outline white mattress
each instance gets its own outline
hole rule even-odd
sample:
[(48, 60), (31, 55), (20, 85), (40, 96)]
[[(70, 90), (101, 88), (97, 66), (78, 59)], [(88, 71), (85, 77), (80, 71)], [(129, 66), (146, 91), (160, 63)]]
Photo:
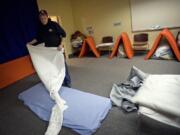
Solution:
[(147, 79), (145, 80), (143, 84), (140, 88), (137, 93), (132, 99), (133, 102), (139, 104), (140, 106), (144, 106), (148, 108), (150, 108), (157, 111), (158, 112), (162, 112), (173, 116), (180, 117), (180, 102), (179, 98), (180, 94), (180, 75), (149, 75)]
[(149, 75), (148, 77), (138, 91), (136, 95), (132, 98), (132, 102), (133, 102), (140, 105), (139, 113), (161, 122), (175, 127), (180, 128), (180, 102), (179, 98), (180, 94), (180, 75)]
[(139, 113), (146, 116), (150, 118), (158, 121), (171, 126), (175, 127), (180, 128), (180, 117), (171, 116), (166, 114), (160, 113), (146, 107), (140, 106), (139, 109)]

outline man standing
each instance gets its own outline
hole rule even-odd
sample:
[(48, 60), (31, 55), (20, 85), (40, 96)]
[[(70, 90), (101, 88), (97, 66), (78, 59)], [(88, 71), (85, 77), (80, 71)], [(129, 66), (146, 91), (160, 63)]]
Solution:
[[(52, 21), (48, 18), (48, 14), (46, 10), (42, 10), (39, 12), (39, 16), (40, 24), (38, 28), (37, 35), (29, 44), (34, 44), (45, 43), (45, 47), (57, 47), (58, 50), (62, 50), (63, 48), (62, 42), (62, 38), (65, 38), (66, 36), (66, 34), (62, 27), (57, 23)], [(71, 87), (71, 79), (68, 70), (66, 62), (65, 61), (66, 74), (63, 85), (69, 87)]]

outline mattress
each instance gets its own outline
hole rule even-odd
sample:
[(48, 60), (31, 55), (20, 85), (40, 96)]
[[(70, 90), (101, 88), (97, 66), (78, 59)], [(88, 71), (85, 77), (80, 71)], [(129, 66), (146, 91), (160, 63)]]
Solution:
[[(60, 96), (65, 100), (68, 107), (64, 112), (63, 121), (63, 126), (66, 127), (70, 128), (81, 135), (90, 135), (94, 133), (100, 127), (101, 123), (107, 115), (112, 106), (109, 98), (107, 98), (80, 91), (79, 90), (65, 87), (61, 87), (59, 91)], [(47, 90), (42, 83), (40, 83), (19, 94), (19, 99), (23, 101), (25, 105), (29, 107), (39, 118), (45, 121), (48, 121), (50, 117), (52, 107), (54, 106), (54, 102), (50, 97)]]
[(146, 107), (141, 106), (140, 105), (139, 110), (138, 112), (143, 115), (155, 120), (156, 120), (165, 124), (179, 128), (180, 128), (180, 117), (177, 117), (165, 114), (158, 112)]
[(139, 111), (140, 113), (149, 117), (156, 120), (169, 125), (180, 128), (180, 103), (179, 99), (180, 91), (180, 75), (172, 75), (168, 74), (170, 75), (149, 75), (147, 79), (145, 80), (143, 84), (139, 89), (136, 95), (132, 98), (132, 102), (138, 104), (139, 104), (140, 107)]

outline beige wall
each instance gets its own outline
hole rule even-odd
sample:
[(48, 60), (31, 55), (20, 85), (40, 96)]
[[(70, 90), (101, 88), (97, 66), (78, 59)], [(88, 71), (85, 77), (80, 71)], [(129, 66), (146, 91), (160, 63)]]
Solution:
[(72, 50), (70, 42), (70, 37), (71, 35), (74, 31), (74, 22), (72, 14), (72, 11), (71, 0), (37, 0), (39, 8), (40, 9), (46, 9), (48, 11), (49, 15), (55, 15), (60, 17), (62, 22), (63, 27), (67, 33), (67, 37), (64, 42), (65, 42), (65, 46), (66, 54), (67, 55), (72, 53)]
[(146, 30), (156, 29), (158, 26), (161, 27), (171, 27), (169, 28), (177, 27), (175, 28), (180, 27), (180, 19), (179, 14), (180, 0), (130, 0), (131, 4), (132, 25), (133, 31)]
[[(61, 17), (63, 26), (67, 33), (66, 44), (66, 48), (67, 55), (72, 53), (72, 49), (70, 43), (70, 36), (75, 30), (79, 30), (85, 33), (87, 32), (86, 27), (92, 26), (94, 31), (94, 36), (96, 43), (100, 42), (102, 37), (104, 36), (111, 35), (116, 39), (119, 34), (120, 36), (120, 33), (126, 31), (129, 35), (131, 40), (132, 40), (133, 34), (131, 26), (131, 20), (130, 1), (128, 0), (37, 0), (40, 9), (47, 9), (50, 15), (57, 15)], [(148, 32), (149, 34), (149, 43), (151, 47), (159, 31), (154, 31), (152, 32)], [(121, 25), (115, 27), (113, 24), (118, 22), (122, 23), (121, 24)], [(174, 29), (176, 30), (172, 30), (172, 31), (175, 35), (179, 29)]]
[[(112, 35), (116, 38), (120, 33), (124, 31), (128, 33), (132, 41), (132, 37), (134, 33), (132, 32), (131, 23), (131, 16), (130, 1), (128, 0), (72, 0), (73, 18), (74, 16), (75, 29), (81, 30), (82, 31), (86, 33), (85, 27), (92, 26), (94, 29), (94, 34), (95, 40), (98, 44), (100, 42), (102, 37), (108, 35)], [(151, 47), (159, 31), (154, 31), (152, 32), (148, 32), (149, 34), (149, 43)], [(113, 24), (117, 22), (121, 22), (121, 25), (119, 26), (114, 27)], [(175, 35), (179, 29), (174, 29), (176, 30), (172, 30), (172, 31)]]
[[(76, 0), (72, 0), (72, 5), (74, 20), (75, 24), (75, 28), (80, 30), (86, 33), (86, 27), (92, 26), (94, 31), (94, 37), (96, 42), (98, 43), (100, 42), (102, 37), (104, 36), (111, 35), (115, 37), (116, 38), (121, 32), (125, 31), (129, 33), (130, 34), (131, 33), (131, 29), (130, 12), (129, 1), (127, 0), (121, 1), (123, 0)], [(118, 22), (122, 23), (121, 24), (121, 25), (115, 27), (113, 24)]]

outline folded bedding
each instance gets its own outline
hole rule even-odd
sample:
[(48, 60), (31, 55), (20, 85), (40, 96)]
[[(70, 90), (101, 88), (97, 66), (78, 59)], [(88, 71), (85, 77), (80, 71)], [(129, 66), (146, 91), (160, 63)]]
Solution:
[(130, 73), (127, 79), (124, 83), (117, 84), (113, 84), (110, 95), (110, 99), (112, 100), (113, 104), (117, 106), (122, 108), (125, 112), (130, 112), (137, 111), (138, 109), (137, 105), (134, 104), (131, 100), (133, 96), (135, 96), (136, 93), (143, 83), (143, 82), (148, 76), (149, 75), (145, 73), (140, 70), (134, 66), (131, 69)]
[(172, 50), (169, 45), (165, 45), (158, 47), (156, 51), (153, 56), (154, 59), (161, 59), (168, 60), (175, 59), (175, 57), (172, 51)]
[(121, 43), (120, 46), (119, 46), (117, 55), (119, 58), (123, 58), (127, 57), (126, 53), (125, 52), (124, 47)]
[(140, 88), (137, 93), (132, 99), (133, 102), (146, 107), (154, 110), (159, 112), (166, 113), (173, 116), (180, 117), (180, 99), (179, 101), (180, 93), (180, 75), (149, 75), (147, 79), (145, 80), (143, 84)]
[[(81, 135), (90, 135), (94, 133), (100, 127), (102, 120), (106, 117), (108, 113), (111, 108), (111, 103), (110, 99), (103, 97), (84, 92), (74, 89), (65, 87), (61, 87), (59, 91), (60, 96), (65, 100), (68, 107), (64, 112), (63, 121), (63, 126), (73, 129), (73, 130)], [(38, 117), (45, 121), (49, 121), (50, 116), (51, 114), (51, 110), (55, 103), (54, 102), (50, 97), (47, 90), (46, 89), (42, 83), (39, 83), (31, 88), (19, 94), (19, 99), (23, 101), (25, 105), (29, 107)]]
[(180, 117), (178, 117), (170, 115), (167, 114), (162, 112), (158, 112), (152, 109), (146, 107), (140, 106), (138, 112), (143, 115), (155, 120), (166, 124), (174, 127), (180, 128)]
[(169, 125), (180, 128), (180, 99), (179, 101), (180, 93), (180, 75), (153, 75), (145, 73), (139, 69), (134, 66), (133, 66), (126, 82), (124, 83), (117, 84), (113, 84), (112, 91), (111, 89), (110, 97), (114, 105), (120, 107), (127, 112), (131, 112), (137, 109), (139, 113), (144, 115), (153, 119)]

